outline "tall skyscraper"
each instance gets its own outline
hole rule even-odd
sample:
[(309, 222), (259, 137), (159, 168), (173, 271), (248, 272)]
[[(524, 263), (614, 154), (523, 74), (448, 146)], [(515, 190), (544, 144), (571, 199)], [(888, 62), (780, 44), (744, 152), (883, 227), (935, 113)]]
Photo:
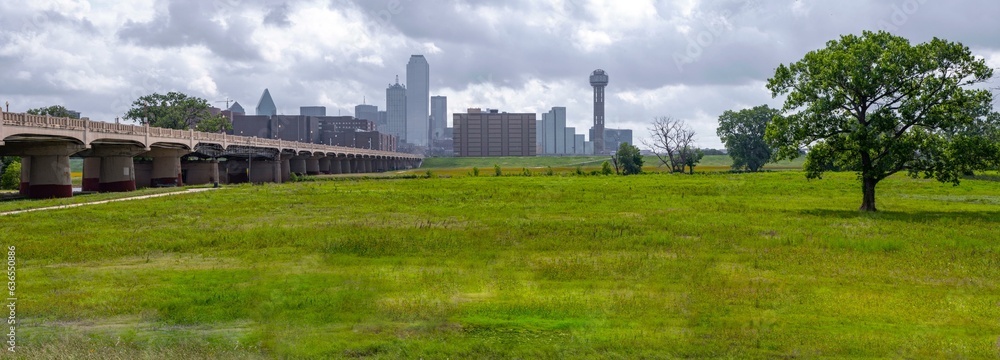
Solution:
[(604, 70), (598, 69), (593, 72), (590, 77), (590, 82), (594, 89), (594, 121), (593, 132), (591, 141), (593, 144), (595, 154), (600, 155), (606, 154), (604, 137), (605, 121), (605, 89), (609, 82), (609, 77)]
[(445, 130), (447, 127), (447, 97), (443, 96), (435, 96), (431, 98), (431, 132), (432, 140), (438, 140), (445, 137)]
[(407, 91), (406, 87), (400, 84), (397, 76), (395, 84), (388, 87), (386, 91), (386, 128), (384, 132), (395, 136), (401, 141), (407, 141)]
[(429, 143), (428, 135), (430, 131), (429, 116), (430, 86), (430, 71), (428, 62), (423, 55), (412, 55), (407, 66), (406, 111), (406, 142), (418, 146), (425, 146)]
[(261, 116), (277, 116), (277, 111), (276, 106), (270, 94), (268, 89), (265, 89), (258, 103), (256, 110), (256, 115)]

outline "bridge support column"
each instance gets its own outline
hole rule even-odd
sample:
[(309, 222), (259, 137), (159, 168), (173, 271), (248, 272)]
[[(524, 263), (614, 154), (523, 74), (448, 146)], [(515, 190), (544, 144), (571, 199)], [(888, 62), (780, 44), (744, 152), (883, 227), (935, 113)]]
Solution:
[(83, 168), (82, 191), (89, 192), (95, 192), (100, 191), (99, 184), (100, 186), (101, 168), (101, 158), (97, 157), (86, 157), (84, 160)]
[(330, 157), (330, 173), (333, 174), (341, 174), (342, 172), (341, 158), (337, 157)]
[(331, 158), (328, 156), (324, 156), (319, 159), (319, 171), (321, 174), (325, 174), (327, 175), (332, 174), (331, 165)]
[(280, 168), (280, 164), (272, 160), (254, 160), (249, 170), (249, 181), (254, 184), (260, 184), (273, 181), (275, 177), (275, 169), (276, 167)]
[(70, 169), (69, 155), (40, 155), (38, 156), (31, 156), (31, 163), (28, 196), (35, 199), (56, 198), (65, 198), (72, 197), (73, 191)]
[(311, 176), (320, 175), (320, 157), (316, 156), (312, 156), (306, 159), (306, 174)]
[(132, 156), (109, 156), (100, 158), (100, 174), (98, 191), (103, 192), (128, 192), (136, 190), (135, 172), (133, 158)]
[(182, 174), (181, 157), (191, 151), (185, 150), (157, 148), (146, 154), (153, 158), (151, 185), (155, 187), (164, 187), (183, 186)]
[(290, 172), (295, 174), (301, 176), (307, 175), (307, 170), (306, 157), (297, 156), (290, 159)]
[(339, 158), (340, 162), (341, 170), (341, 174), (350, 174), (352, 173), (351, 164), (351, 159), (344, 157), (346, 158)]
[(20, 195), (27, 196), (29, 195), (30, 171), (31, 157), (21, 157), (21, 177), (19, 191)]
[(212, 184), (219, 181), (219, 175), (218, 161), (214, 159), (212, 160), (206, 160), (182, 163), (182, 171), (185, 175), (183, 180), (189, 185), (197, 185)]
[(273, 162), (272, 181), (275, 183), (279, 184), (283, 183), (283, 176), (282, 169), (284, 161), (280, 155), (278, 155)]
[(355, 174), (362, 172), (360, 168), (360, 159), (356, 158), (351, 158), (350, 161), (350, 169), (351, 169), (350, 173)]
[(280, 155), (281, 169), (280, 173), (281, 175), (281, 183), (287, 182), (291, 180), (291, 166), (290, 162), (291, 156), (285, 155)]
[(373, 159), (369, 158), (367, 158), (363, 160), (364, 166), (364, 172), (367, 173), (373, 173), (374, 166), (373, 165)]

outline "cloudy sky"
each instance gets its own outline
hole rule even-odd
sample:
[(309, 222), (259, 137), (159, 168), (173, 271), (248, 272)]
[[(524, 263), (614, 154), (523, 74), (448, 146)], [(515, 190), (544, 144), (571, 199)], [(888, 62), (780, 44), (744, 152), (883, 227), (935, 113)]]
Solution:
[(567, 106), (569, 123), (581, 133), (590, 126), (592, 113), (588, 74), (599, 67), (610, 73), (607, 126), (635, 129), (637, 137), (644, 137), (651, 118), (667, 115), (688, 120), (698, 132), (701, 146), (722, 147), (714, 131), (721, 112), (763, 104), (780, 105), (763, 86), (778, 64), (792, 62), (842, 34), (886, 29), (920, 43), (936, 37), (964, 43), (995, 67), (1000, 67), (1000, 2), (989, 0), (886, 0), (882, 1), (760, 0), (505, 0), (335, 0), (313, 1), (228, 0), (33, 1), (0, 0), (0, 103), (9, 101), (11, 112), (60, 103), (95, 120), (111, 121), (125, 112), (134, 99), (148, 93), (178, 91), (217, 102), (235, 98), (251, 113), (264, 89), (269, 88), (282, 114), (297, 114), (299, 105), (324, 105), (330, 114), (348, 114), (366, 98), (368, 103), (385, 107), (385, 89), (397, 75), (405, 82), (405, 66), (411, 54), (425, 54), (431, 66), (431, 93), (449, 97), (450, 113), (473, 107), (497, 108), (511, 112), (544, 112), (554, 106)]

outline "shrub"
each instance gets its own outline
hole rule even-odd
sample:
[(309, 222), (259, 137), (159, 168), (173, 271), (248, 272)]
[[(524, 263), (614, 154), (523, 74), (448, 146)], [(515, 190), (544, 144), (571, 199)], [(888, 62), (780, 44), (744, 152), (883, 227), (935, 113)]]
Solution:
[(523, 168), (523, 170), (522, 175), (526, 177), (530, 177), (532, 176), (532, 172), (528, 169), (527, 168)]
[(601, 174), (606, 176), (614, 173), (614, 171), (609, 161), (605, 161), (602, 163)]
[(552, 167), (550, 166), (548, 166), (545, 173), (546, 176), (554, 176), (554, 171)]
[(434, 175), (432, 171), (431, 170), (427, 170), (426, 173), (426, 178), (431, 179), (429, 178), (434, 178)]
[(3, 172), (0, 176), (0, 189), (7, 190), (15, 190), (19, 189), (20, 185), (21, 165), (19, 162), (14, 162), (8, 165), (7, 165)]
[(478, 167), (473, 167), (472, 171), (472, 175), (475, 177), (478, 177), (480, 173), (480, 171)]
[(502, 176), (502, 171), (501, 167), (497, 164), (495, 164), (494, 167), (495, 172), (495, 176), (499, 177)]
[(584, 171), (583, 171), (581, 166), (577, 166), (575, 170), (575, 174), (580, 176), (585, 175)]

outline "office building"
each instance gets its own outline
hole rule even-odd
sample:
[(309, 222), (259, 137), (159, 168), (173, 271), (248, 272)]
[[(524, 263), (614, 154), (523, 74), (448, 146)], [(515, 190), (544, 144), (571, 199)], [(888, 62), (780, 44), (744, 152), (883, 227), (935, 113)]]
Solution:
[(320, 106), (306, 106), (304, 107), (300, 107), (300, 115), (305, 116), (327, 116), (326, 107)]
[(445, 129), (447, 128), (447, 97), (443, 96), (435, 96), (431, 98), (431, 140), (439, 140), (446, 139)]
[[(355, 112), (354, 114), (356, 118), (370, 121), (376, 124), (377, 128), (380, 124), (379, 119), (379, 111), (377, 106), (373, 105), (366, 105), (359, 105), (355, 106)], [(380, 131), (385, 129), (379, 128)]]
[(381, 131), (395, 136), (401, 141), (407, 141), (406, 132), (407, 112), (407, 91), (406, 87), (400, 84), (397, 76), (395, 84), (389, 86), (386, 91), (386, 128)]
[[(538, 137), (536, 147), (542, 151), (538, 154), (553, 156), (562, 155), (588, 155), (593, 154), (593, 151), (588, 151), (592, 146), (591, 142), (585, 141), (585, 136), (576, 134), (576, 128), (566, 126), (567, 109), (564, 107), (554, 107), (547, 113), (542, 114), (542, 120), (538, 121), (536, 125)], [(584, 139), (583, 143), (579, 143), (581, 137)]]
[(536, 156), (536, 114), (518, 113), (501, 113), (496, 110), (469, 109), (467, 113), (461, 114), (454, 114), (454, 137), (453, 142), (455, 156), (462, 157)]
[(423, 55), (412, 55), (407, 66), (406, 111), (406, 142), (416, 146), (428, 146), (428, 136), (430, 132), (429, 118), (430, 114), (429, 108), (430, 100), (430, 71), (428, 62)]
[(273, 116), (277, 115), (277, 109), (275, 104), (268, 89), (265, 89), (258, 103), (256, 110), (256, 115), (263, 116)]

